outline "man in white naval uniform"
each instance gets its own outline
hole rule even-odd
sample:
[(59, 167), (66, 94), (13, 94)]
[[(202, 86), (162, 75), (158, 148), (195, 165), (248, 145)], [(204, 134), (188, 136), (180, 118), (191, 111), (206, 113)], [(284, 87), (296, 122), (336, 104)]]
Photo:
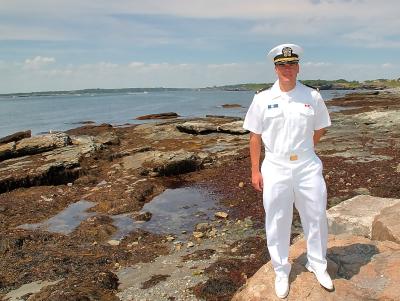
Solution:
[[(327, 109), (319, 92), (302, 84), (296, 80), (299, 72), (299, 55), (303, 52), (300, 46), (293, 44), (283, 44), (274, 48), (269, 52), (268, 56), (272, 57), (278, 79), (270, 89), (257, 92), (246, 115), (243, 127), (250, 131), (250, 148), (252, 185), (257, 190), (263, 192), (263, 204), (266, 216), (265, 221), (267, 244), (273, 266), (276, 274), (275, 283), (275, 290), (278, 297), (285, 298), (289, 291), (289, 275), (291, 266), (288, 260), (293, 209), (293, 202), (299, 212), (307, 244), (307, 269), (314, 273), (320, 284), (328, 290), (333, 290), (333, 283), (327, 271), (326, 253), (328, 232), (327, 227), (326, 211), (327, 197), (326, 186), (322, 173), (322, 164), (314, 151), (314, 146), (320, 139), (331, 122)], [(260, 168), (261, 145), (263, 141), (265, 149), (265, 157)]]

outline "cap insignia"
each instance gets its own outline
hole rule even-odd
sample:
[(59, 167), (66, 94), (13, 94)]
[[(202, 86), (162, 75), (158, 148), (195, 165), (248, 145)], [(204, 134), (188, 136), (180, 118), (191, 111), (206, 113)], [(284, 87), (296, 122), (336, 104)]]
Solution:
[(291, 57), (292, 55), (292, 48), (288, 47), (284, 47), (282, 50), (282, 53), (284, 57)]

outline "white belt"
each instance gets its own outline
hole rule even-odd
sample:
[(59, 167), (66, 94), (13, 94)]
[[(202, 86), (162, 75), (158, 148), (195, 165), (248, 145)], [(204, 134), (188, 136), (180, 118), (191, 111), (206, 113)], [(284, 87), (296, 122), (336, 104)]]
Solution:
[(315, 154), (314, 150), (309, 150), (307, 151), (299, 151), (283, 154), (267, 152), (265, 154), (265, 159), (270, 160), (282, 161), (287, 162), (295, 162), (310, 158), (310, 157), (315, 156)]

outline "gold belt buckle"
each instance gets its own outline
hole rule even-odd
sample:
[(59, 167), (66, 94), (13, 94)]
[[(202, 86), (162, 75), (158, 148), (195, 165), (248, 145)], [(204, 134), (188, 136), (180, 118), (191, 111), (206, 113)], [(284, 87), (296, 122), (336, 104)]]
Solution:
[(294, 161), (298, 160), (298, 156), (296, 154), (292, 154), (291, 156), (290, 154), (290, 161)]

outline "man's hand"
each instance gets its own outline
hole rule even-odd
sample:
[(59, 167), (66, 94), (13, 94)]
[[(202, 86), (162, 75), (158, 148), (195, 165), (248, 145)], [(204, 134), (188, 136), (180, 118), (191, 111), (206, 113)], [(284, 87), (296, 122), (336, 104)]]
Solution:
[(261, 172), (257, 171), (258, 172), (252, 172), (252, 186), (258, 191), (262, 191), (263, 187), (263, 180)]
[(319, 142), (321, 138), (326, 132), (326, 131), (323, 127), (322, 129), (316, 130), (314, 132), (313, 138), (314, 146)]

